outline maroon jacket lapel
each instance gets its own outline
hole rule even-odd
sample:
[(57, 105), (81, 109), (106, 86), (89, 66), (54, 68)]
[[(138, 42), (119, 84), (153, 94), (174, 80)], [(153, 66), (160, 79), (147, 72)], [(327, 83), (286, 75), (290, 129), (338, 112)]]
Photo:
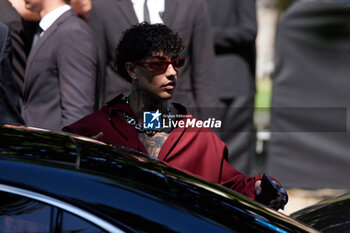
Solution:
[(171, 159), (171, 152), (180, 140), (185, 131), (185, 129), (183, 128), (175, 128), (171, 133), (164, 143), (160, 151), (158, 156), (158, 160), (167, 162), (167, 161)]
[[(172, 131), (167, 139), (164, 143), (159, 153), (158, 158), (161, 161), (168, 161), (170, 160), (172, 156), (171, 153), (175, 146), (178, 144), (185, 132), (186, 128), (182, 127), (177, 127)], [(184, 115), (190, 115), (190, 113), (188, 113), (186, 108), (180, 104), (176, 103), (173, 103), (174, 106), (177, 110), (179, 114)]]
[[(134, 113), (128, 104), (124, 103), (119, 104), (108, 107), (107, 108), (107, 113), (109, 121), (114, 130), (116, 130), (120, 136), (121, 135), (124, 139), (123, 146), (137, 150), (147, 154), (147, 150), (145, 148), (143, 144), (138, 138), (138, 133), (136, 129), (132, 126), (128, 124), (122, 113), (127, 113), (127, 114), (135, 119), (137, 119)], [(120, 144), (120, 142), (116, 143), (113, 144)], [(112, 132), (110, 133), (113, 133), (113, 129)]]

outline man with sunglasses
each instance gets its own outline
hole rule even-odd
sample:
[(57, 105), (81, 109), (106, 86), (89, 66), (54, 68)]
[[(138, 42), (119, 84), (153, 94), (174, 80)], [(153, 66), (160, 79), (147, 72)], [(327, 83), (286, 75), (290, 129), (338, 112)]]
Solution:
[[(163, 117), (180, 116), (178, 120), (183, 122), (196, 120), (182, 105), (169, 102), (173, 97), (178, 78), (178, 71), (186, 61), (178, 56), (184, 47), (183, 41), (178, 35), (165, 25), (161, 24), (154, 24), (142, 23), (129, 28), (125, 33), (116, 49), (116, 67), (121, 76), (131, 84), (131, 92), (128, 97), (118, 96), (101, 108), (98, 112), (94, 113), (63, 129), (65, 131), (99, 139), (105, 143), (119, 145), (140, 151), (170, 166), (201, 177), (207, 180), (221, 184), (254, 199), (261, 190), (260, 184), (262, 175), (254, 177), (246, 177), (229, 165), (227, 161), (227, 147), (215, 134), (211, 129), (196, 127), (164, 127), (164, 123), (159, 129), (148, 129), (145, 125), (145, 113), (152, 112), (153, 117), (157, 118), (160, 113)], [(282, 200), (283, 196), (280, 192), (270, 197), (270, 206), (276, 208), (282, 207), (286, 202)]]
[(173, 96), (174, 101), (180, 102), (192, 109), (192, 113), (197, 117), (202, 117), (205, 113), (205, 108), (218, 106), (219, 102), (216, 85), (217, 82), (213, 82), (214, 60), (214, 51), (210, 26), (206, 5), (204, 0), (94, 0), (92, 8), (88, 18), (88, 22), (95, 33), (96, 39), (98, 44), (101, 63), (100, 75), (98, 80), (99, 96), (101, 104), (103, 104), (110, 100), (117, 94), (126, 94), (130, 92), (130, 85), (118, 73), (114, 67), (114, 52), (116, 41), (119, 41), (124, 31), (132, 25), (146, 21), (153, 24), (158, 23), (163, 23), (175, 31), (183, 38), (185, 46), (181, 54), (187, 61), (183, 68), (178, 71), (182, 78), (178, 80), (176, 91)]

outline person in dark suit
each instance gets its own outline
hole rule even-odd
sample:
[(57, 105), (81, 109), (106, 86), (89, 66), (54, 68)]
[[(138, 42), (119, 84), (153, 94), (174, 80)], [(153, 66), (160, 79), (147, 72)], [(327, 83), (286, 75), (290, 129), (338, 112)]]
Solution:
[[(26, 62), (30, 51), (33, 36), (38, 23), (33, 21), (25, 20), (20, 13), (25, 14), (20, 9), (16, 9), (19, 5), (13, 3), (8, 0), (0, 0), (0, 21), (6, 25), (9, 29), (11, 33), (12, 41), (12, 73), (19, 91), (20, 102), (22, 102), (22, 96), (24, 85), (24, 78)], [(26, 14), (25, 17), (35, 20), (33, 17)]]
[(20, 125), (24, 124), (23, 120), (20, 114), (20, 110), (18, 96), (18, 90), (12, 75), (11, 54), (11, 39), (9, 30), (7, 26), (0, 22), (0, 124), (9, 124)]
[[(164, 23), (178, 33), (185, 40), (185, 49), (179, 56), (186, 57), (187, 61), (184, 68), (180, 71), (178, 85), (173, 101), (180, 102), (189, 107), (198, 107), (215, 106), (218, 102), (216, 95), (215, 83), (213, 75), (213, 68), (214, 54), (209, 22), (206, 6), (204, 0), (161, 0), (156, 2), (164, 7), (157, 12), (152, 12), (154, 9), (149, 5), (150, 17), (150, 23)], [(95, 32), (99, 46), (103, 69), (102, 80), (100, 80), (100, 90), (102, 97), (102, 103), (108, 101), (120, 93), (127, 94), (130, 92), (130, 85), (118, 75), (113, 63), (114, 59), (114, 50), (124, 30), (137, 23), (144, 21), (143, 15), (137, 15), (135, 8), (136, 1), (128, 0), (94, 0), (93, 7), (89, 15), (88, 21)], [(154, 0), (148, 0), (148, 4), (156, 4)], [(156, 17), (159, 21), (153, 21)]]
[[(13, 76), (16, 82), (19, 92), (20, 103), (22, 103), (22, 95), (24, 87), (24, 81), (25, 69), (27, 60), (30, 50), (32, 46), (33, 37), (37, 29), (40, 18), (38, 14), (30, 11), (25, 8), (25, 2), (22, 0), (0, 0), (0, 21), (6, 25), (7, 25), (10, 30), (12, 39), (12, 68)], [(71, 3), (72, 7), (79, 16), (86, 19), (87, 15), (90, 10), (92, 5), (91, 0), (72, 0)]]
[(255, 156), (254, 139), (255, 134), (253, 118), (255, 91), (255, 42), (257, 31), (256, 8), (256, 0), (207, 0), (208, 8), (212, 25), (215, 50), (215, 74), (214, 76), (219, 83), (219, 88), (220, 100), (224, 107), (224, 115), (225, 117), (221, 135), (221, 139), (227, 144), (229, 151), (229, 163), (248, 176), (251, 171)]
[(271, 76), (273, 83), (271, 102), (271, 115), (270, 122), (271, 138), (268, 144), (268, 154), (266, 162), (266, 168), (267, 172), (278, 175), (292, 188), (318, 189), (323, 188), (350, 190), (350, 184), (345, 177), (350, 177), (350, 155), (350, 100), (350, 48), (349, 44), (350, 38), (350, 1), (335, 1), (295, 1), (283, 14), (277, 24), (274, 53), (274, 70)]
[(23, 99), (22, 114), (28, 126), (39, 127), (56, 131), (90, 113), (94, 111), (95, 87), (97, 68), (97, 46), (92, 31), (84, 21), (79, 18), (63, 0), (26, 0), (26, 7), (31, 10), (40, 14), (41, 20), (39, 24), (43, 31), (42, 33), (38, 34), (39, 38), (32, 48), (28, 58), (25, 76), (25, 81)]

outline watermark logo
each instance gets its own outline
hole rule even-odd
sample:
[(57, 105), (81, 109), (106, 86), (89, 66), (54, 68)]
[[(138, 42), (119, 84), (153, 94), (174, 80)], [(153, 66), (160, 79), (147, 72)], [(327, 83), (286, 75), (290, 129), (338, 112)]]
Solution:
[(156, 112), (152, 111), (143, 112), (143, 127), (146, 129), (160, 129), (161, 127), (161, 114), (158, 109)]
[[(210, 129), (216, 132), (234, 133), (243, 132), (308, 132), (349, 132), (349, 115), (346, 107), (289, 107), (259, 108), (246, 107), (242, 108), (189, 108), (187, 112), (181, 111), (168, 111), (164, 113), (160, 110), (151, 112), (143, 112), (144, 120), (142, 124), (145, 129), (156, 130), (181, 128), (189, 130), (196, 130), (200, 129), (206, 132), (206, 129)], [(255, 112), (258, 118), (257, 128), (251, 127), (251, 118), (244, 119), (239, 117), (228, 118), (226, 114), (231, 112), (238, 113), (242, 116), (250, 116)], [(274, 119), (284, 119), (284, 122), (276, 121), (266, 122), (270, 117)], [(265, 127), (271, 124), (271, 127)]]
[(200, 120), (190, 115), (174, 114), (175, 115), (167, 114), (162, 114), (159, 110), (155, 111), (149, 111), (143, 112), (143, 129), (156, 129), (179, 128), (192, 128), (196, 129), (200, 128), (209, 129), (207, 128), (215, 129), (213, 128), (220, 129), (222, 124), (221, 120), (217, 120), (214, 118), (209, 118), (205, 120)]

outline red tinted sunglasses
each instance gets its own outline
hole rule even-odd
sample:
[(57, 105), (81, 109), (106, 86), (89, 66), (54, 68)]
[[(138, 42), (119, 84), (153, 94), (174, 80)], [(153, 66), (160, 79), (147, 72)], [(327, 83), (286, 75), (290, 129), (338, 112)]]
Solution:
[(171, 64), (176, 69), (181, 68), (185, 63), (185, 59), (183, 58), (177, 58), (170, 61), (164, 60), (153, 61), (147, 62), (133, 62), (133, 64), (138, 65), (151, 70), (163, 71), (167, 70), (168, 66)]

